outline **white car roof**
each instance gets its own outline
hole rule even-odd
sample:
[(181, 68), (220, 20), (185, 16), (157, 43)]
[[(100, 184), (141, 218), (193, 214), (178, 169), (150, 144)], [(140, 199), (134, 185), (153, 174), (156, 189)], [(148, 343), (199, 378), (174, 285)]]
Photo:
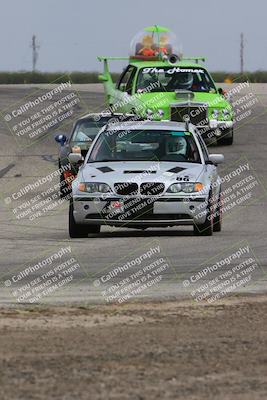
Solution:
[(126, 117), (130, 116), (134, 116), (134, 114), (130, 114), (126, 113), (127, 114), (119, 113), (113, 113), (106, 111), (105, 112), (101, 112), (91, 113), (86, 114), (80, 117), (78, 120), (86, 119), (87, 118), (94, 117), (96, 116), (101, 118), (102, 117), (112, 117), (116, 118), (116, 117), (125, 115)]
[[(113, 130), (136, 130), (141, 128), (143, 130), (173, 130), (173, 129), (181, 131), (185, 131), (188, 129), (185, 123), (172, 121), (156, 121), (142, 120), (140, 121), (135, 121), (137, 122), (130, 121), (114, 123), (110, 124), (112, 125), (107, 124), (107, 129), (108, 131), (110, 127)], [(189, 128), (191, 132), (193, 129), (193, 125), (189, 123)]]

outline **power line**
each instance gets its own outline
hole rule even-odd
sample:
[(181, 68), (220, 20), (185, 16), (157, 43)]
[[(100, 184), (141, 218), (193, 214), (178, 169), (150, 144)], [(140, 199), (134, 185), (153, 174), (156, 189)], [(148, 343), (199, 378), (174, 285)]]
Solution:
[(245, 34), (241, 33), (240, 40), (240, 71), (242, 75), (244, 72), (244, 35)]

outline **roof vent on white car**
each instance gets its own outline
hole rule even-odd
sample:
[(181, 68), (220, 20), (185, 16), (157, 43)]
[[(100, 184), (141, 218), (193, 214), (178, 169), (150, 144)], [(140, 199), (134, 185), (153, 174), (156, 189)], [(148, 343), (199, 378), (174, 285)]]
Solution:
[(103, 166), (103, 167), (96, 168), (99, 170), (104, 173), (115, 171), (113, 169), (107, 166)]
[(176, 166), (178, 167), (175, 167), (167, 171), (167, 172), (178, 173), (184, 170), (185, 169), (187, 168), (183, 168)]

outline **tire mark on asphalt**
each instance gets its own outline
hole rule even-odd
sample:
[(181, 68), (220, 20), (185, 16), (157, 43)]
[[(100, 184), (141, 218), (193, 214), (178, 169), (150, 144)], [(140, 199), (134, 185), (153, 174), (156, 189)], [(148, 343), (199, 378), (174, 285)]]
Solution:
[(53, 155), (48, 154), (50, 155), (41, 155), (41, 158), (46, 161), (51, 162), (55, 164), (58, 164), (58, 159), (53, 157), (57, 157)]
[(0, 178), (1, 178), (11, 169), (16, 165), (12, 163), (10, 164), (6, 167), (1, 170), (0, 171)]

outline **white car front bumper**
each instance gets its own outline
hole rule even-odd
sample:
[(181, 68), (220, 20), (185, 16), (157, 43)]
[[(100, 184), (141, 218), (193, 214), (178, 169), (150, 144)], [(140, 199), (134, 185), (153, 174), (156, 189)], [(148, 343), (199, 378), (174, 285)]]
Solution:
[(127, 196), (127, 200), (124, 196), (114, 196), (103, 199), (96, 196), (81, 195), (73, 197), (74, 213), (74, 217), (77, 224), (89, 224), (112, 225), (121, 226), (125, 225), (166, 226), (204, 224), (208, 212), (207, 207), (207, 196), (196, 196), (192, 197), (186, 196), (180, 197), (168, 196), (164, 196), (156, 198), (150, 197), (145, 197)]

